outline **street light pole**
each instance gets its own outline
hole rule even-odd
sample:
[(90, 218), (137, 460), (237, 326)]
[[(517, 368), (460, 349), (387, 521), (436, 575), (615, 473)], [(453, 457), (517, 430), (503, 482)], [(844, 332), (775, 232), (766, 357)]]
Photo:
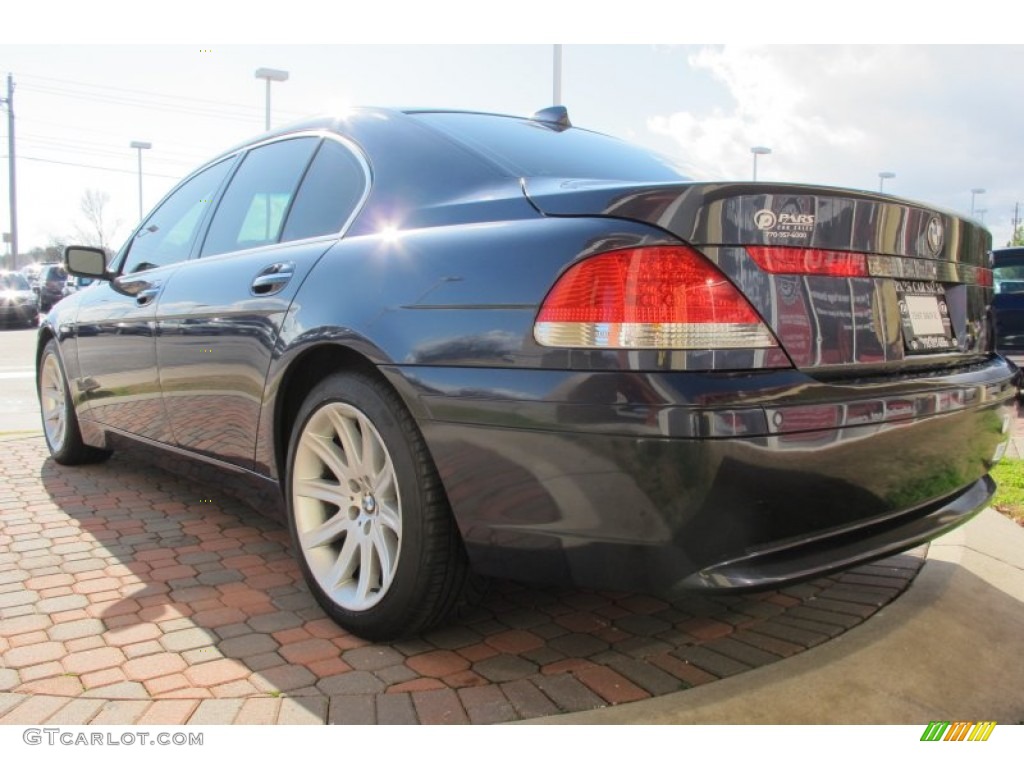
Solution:
[(750, 150), (753, 156), (753, 181), (757, 182), (757, 176), (758, 156), (771, 154), (772, 150), (770, 148), (762, 146), (755, 146), (750, 148)]
[(895, 178), (895, 173), (886, 171), (878, 172), (879, 182), (879, 192), (882, 193), (884, 192), (884, 184), (885, 180)]
[(562, 105), (562, 45), (556, 43), (553, 47), (553, 96), (552, 105)]
[(972, 188), (971, 191), (971, 216), (974, 217), (975, 213), (975, 198), (977, 194), (983, 194), (987, 191), (983, 188)]
[(984, 224), (985, 218), (985, 214), (987, 213), (987, 209), (977, 209), (977, 213), (979, 217), (980, 223)]
[(258, 68), (255, 72), (255, 78), (266, 80), (265, 103), (265, 130), (270, 131), (271, 97), (271, 81), (282, 82), (287, 81), (289, 77), (289, 73), (287, 71), (269, 68)]
[(144, 212), (143, 203), (143, 187), (142, 164), (142, 150), (149, 149), (153, 146), (150, 142), (132, 141), (130, 147), (137, 150), (138, 162), (138, 196), (139, 220), (141, 221)]

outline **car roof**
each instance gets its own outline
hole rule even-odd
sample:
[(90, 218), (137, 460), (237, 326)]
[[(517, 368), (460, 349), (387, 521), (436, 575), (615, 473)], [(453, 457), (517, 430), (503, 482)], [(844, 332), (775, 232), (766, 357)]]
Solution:
[(482, 115), (520, 120), (538, 119), (539, 113), (533, 117), (467, 109), (420, 107), (389, 107), (362, 106), (347, 108), (339, 113), (318, 115), (259, 134), (239, 143), (220, 153), (201, 167), (206, 167), (220, 160), (260, 143), (297, 133), (316, 131), (328, 131), (355, 138), (359, 131), (353, 129), (386, 120), (403, 120), (417, 114), (438, 113)]

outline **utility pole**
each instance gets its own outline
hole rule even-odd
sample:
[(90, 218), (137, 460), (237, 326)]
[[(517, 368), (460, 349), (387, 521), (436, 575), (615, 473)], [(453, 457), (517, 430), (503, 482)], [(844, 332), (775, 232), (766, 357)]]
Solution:
[(1013, 225), (1010, 245), (1015, 245), (1020, 224), (1019, 213), (1020, 202), (1015, 203), (1015, 208), (1013, 220)]
[(13, 93), (14, 89), (13, 76), (9, 73), (7, 77), (7, 98), (0, 98), (0, 102), (6, 105), (8, 113), (8, 123), (9, 145), (8, 149), (9, 169), (9, 200), (10, 222), (10, 245), (12, 257), (12, 267), (16, 269), (18, 257), (16, 184), (15, 122), (15, 118), (13, 106)]

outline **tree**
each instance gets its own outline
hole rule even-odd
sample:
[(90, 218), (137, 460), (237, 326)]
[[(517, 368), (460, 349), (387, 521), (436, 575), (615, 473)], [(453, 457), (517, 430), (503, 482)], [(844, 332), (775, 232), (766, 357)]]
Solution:
[(1007, 244), (1007, 247), (1024, 246), (1024, 225), (1019, 225), (1016, 229), (1011, 239)]
[(80, 204), (80, 209), (85, 220), (84, 224), (75, 226), (76, 237), (80, 240), (80, 244), (103, 248), (109, 251), (114, 245), (115, 239), (124, 222), (120, 219), (111, 219), (107, 206), (110, 199), (108, 193), (95, 189), (87, 189), (82, 196)]

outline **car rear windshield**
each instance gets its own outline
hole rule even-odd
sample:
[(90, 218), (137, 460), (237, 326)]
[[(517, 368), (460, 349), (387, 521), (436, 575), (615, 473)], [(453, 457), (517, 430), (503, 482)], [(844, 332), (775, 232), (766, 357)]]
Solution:
[(488, 159), (512, 175), (520, 177), (546, 177), (654, 182), (689, 181), (671, 161), (653, 152), (601, 134), (579, 129), (560, 129), (556, 126), (526, 119), (493, 115), (466, 113), (420, 112), (411, 115)]
[(1024, 293), (1024, 256), (1019, 259), (1004, 260), (1002, 264), (993, 269), (994, 288), (996, 293)]

